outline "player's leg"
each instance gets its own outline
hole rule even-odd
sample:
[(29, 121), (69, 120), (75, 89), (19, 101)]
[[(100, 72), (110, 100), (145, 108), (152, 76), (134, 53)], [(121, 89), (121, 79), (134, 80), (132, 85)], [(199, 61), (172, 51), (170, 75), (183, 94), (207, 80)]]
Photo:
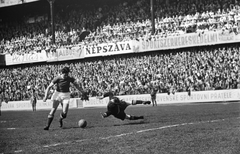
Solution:
[(147, 101), (137, 100), (132, 100), (132, 105), (142, 104), (146, 105), (147, 104), (151, 104), (151, 101)]
[(48, 116), (47, 124), (44, 128), (44, 130), (48, 130), (53, 120), (54, 116), (55, 113), (58, 107), (60, 101), (56, 100), (53, 100), (53, 105), (51, 110)]
[(32, 110), (35, 111), (35, 104), (34, 100), (30, 103), (32, 103)]
[(33, 104), (34, 102), (34, 111), (36, 111), (36, 107), (37, 101), (35, 98)]
[(36, 102), (34, 102), (34, 111), (36, 111)]
[(156, 97), (155, 95), (153, 98), (153, 105), (154, 103), (156, 107), (157, 106)]
[(151, 101), (153, 106), (154, 106), (154, 99), (152, 95), (151, 97)]
[(157, 106), (157, 102), (155, 97), (155, 100), (154, 98), (155, 106)]
[(68, 111), (69, 107), (69, 103), (70, 99), (65, 99), (64, 101), (63, 99), (62, 106), (62, 112), (60, 114), (59, 125), (60, 123), (59, 127), (62, 127), (63, 125), (63, 118), (64, 120), (67, 116)]
[(34, 106), (33, 102), (31, 102), (32, 104), (32, 111), (34, 111)]
[(30, 100), (31, 107), (32, 105), (32, 110), (34, 111), (32, 97)]

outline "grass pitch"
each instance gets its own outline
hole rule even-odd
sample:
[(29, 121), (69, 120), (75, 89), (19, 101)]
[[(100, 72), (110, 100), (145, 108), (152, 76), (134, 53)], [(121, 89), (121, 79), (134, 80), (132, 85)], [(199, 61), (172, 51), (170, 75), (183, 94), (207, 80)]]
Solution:
[[(129, 121), (127, 120), (123, 121), (110, 117), (102, 119), (99, 112), (105, 112), (105, 108), (79, 109), (70, 109), (68, 116), (64, 121), (64, 125), (62, 129), (58, 127), (58, 120), (61, 110), (57, 111), (49, 131), (42, 130), (46, 123), (49, 110), (37, 110), (37, 112), (27, 111), (8, 111), (2, 112), (2, 116), (0, 116), (0, 153), (22, 153), (26, 154), (41, 153), (58, 153), (105, 154), (196, 154), (240, 154), (240, 103), (231, 103), (226, 104), (218, 103), (207, 103), (172, 105), (160, 105), (156, 107), (148, 106), (134, 106), (127, 108), (126, 112), (132, 115), (145, 115), (145, 120)], [(78, 127), (77, 123), (81, 119), (85, 119), (88, 123), (87, 127), (83, 129)]]

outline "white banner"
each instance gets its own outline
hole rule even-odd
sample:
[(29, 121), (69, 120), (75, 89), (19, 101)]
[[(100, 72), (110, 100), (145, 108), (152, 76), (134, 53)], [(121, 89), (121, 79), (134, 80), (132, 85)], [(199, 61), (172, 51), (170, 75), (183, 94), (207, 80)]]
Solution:
[(122, 54), (133, 53), (132, 46), (132, 41), (126, 41), (126, 42), (108, 43), (106, 43), (95, 45), (84, 46), (84, 57), (91, 57), (104, 56), (111, 55)]
[(139, 51), (142, 52), (157, 50), (162, 50), (173, 49), (191, 47), (198, 46), (202, 46), (218, 44), (235, 43), (240, 41), (240, 34), (224, 32), (224, 33), (219, 31), (215, 32), (211, 31), (210, 32), (198, 33), (192, 33), (184, 34), (177, 36), (169, 36), (160, 38), (150, 39), (148, 41), (144, 40), (139, 41), (134, 41), (133, 45), (135, 48), (139, 48)]
[[(200, 102), (198, 103), (205, 102), (215, 102), (234, 101), (240, 101), (240, 89), (234, 89), (230, 90), (222, 90), (202, 91), (193, 91), (190, 97), (187, 92), (181, 92), (169, 95), (166, 93), (161, 93), (157, 94), (156, 101), (157, 99), (157, 104), (166, 104), (185, 103), (195, 103)], [(106, 107), (109, 100), (108, 98), (103, 98), (105, 99), (101, 100), (94, 98), (90, 98), (90, 100), (85, 102), (84, 102), (83, 106), (86, 107)], [(128, 102), (130, 102), (133, 100), (140, 100), (151, 101), (151, 97), (150, 94), (145, 94), (141, 95), (130, 95), (118, 96), (119, 98), (124, 100)]]
[(5, 7), (10, 6), (17, 5), (25, 3), (34, 2), (39, 0), (0, 0), (0, 7)]
[(187, 92), (176, 93), (175, 95), (159, 94), (157, 96), (157, 102), (161, 104), (178, 103), (188, 103), (207, 102), (216, 102), (235, 101), (240, 101), (240, 89), (234, 89), (230, 90), (220, 90), (204, 91), (200, 91), (192, 92), (190, 97), (187, 93)]
[[(30, 102), (30, 100), (28, 101), (10, 101), (7, 103), (3, 102), (2, 105), (1, 110), (4, 111), (17, 110), (15, 111), (22, 110), (32, 110), (32, 106)], [(36, 109), (36, 110), (40, 109), (38, 110), (45, 109), (51, 109), (52, 107), (52, 101), (50, 100), (46, 100), (48, 101), (44, 102), (41, 100), (37, 100)], [(69, 108), (77, 108), (77, 104), (76, 99), (70, 99)], [(59, 105), (59, 109), (61, 109), (60, 107)]]
[(41, 52), (37, 52), (25, 54), (6, 54), (5, 57), (6, 65), (13, 65), (17, 64), (32, 63), (42, 62), (46, 61), (46, 53), (43, 49)]
[[(182, 92), (169, 95), (166, 93), (159, 93), (156, 98), (157, 100), (157, 104), (168, 104), (187, 103), (216, 102), (238, 101), (240, 102), (240, 89), (234, 89), (230, 90), (223, 90), (201, 91), (196, 91), (191, 93), (190, 97), (187, 92)], [(95, 97), (91, 97), (88, 101), (81, 101), (80, 98), (71, 98), (70, 101), (69, 107), (72, 108), (93, 107), (106, 107), (109, 101), (109, 98), (105, 98), (101, 100), (100, 100)], [(2, 108), (0, 108), (4, 111), (11, 110), (32, 110), (32, 105), (31, 107), (30, 101), (17, 101), (13, 102), (11, 101), (6, 104), (4, 101), (2, 104)], [(128, 102), (130, 102), (133, 100), (138, 100), (151, 101), (151, 97), (150, 94), (144, 94), (142, 95), (130, 95), (118, 96), (119, 98)], [(49, 99), (46, 103), (41, 100), (37, 100), (37, 110), (40, 109), (51, 109), (52, 105), (52, 103)]]
[(47, 57), (47, 61), (63, 61), (67, 60), (82, 59), (84, 58), (84, 54), (82, 50), (81, 46), (75, 46), (73, 47), (64, 47), (60, 48), (55, 51), (51, 51), (50, 53), (50, 51), (46, 53)]

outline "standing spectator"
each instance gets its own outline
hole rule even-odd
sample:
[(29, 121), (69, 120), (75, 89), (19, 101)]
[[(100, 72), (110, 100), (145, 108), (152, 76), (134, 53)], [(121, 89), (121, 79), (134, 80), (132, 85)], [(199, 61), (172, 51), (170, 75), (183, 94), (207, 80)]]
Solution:
[(35, 89), (32, 88), (31, 91), (30, 104), (31, 102), (33, 112), (36, 111), (37, 97), (38, 99), (37, 94), (37, 92), (36, 94)]
[(157, 91), (158, 93), (158, 89), (154, 84), (151, 88), (151, 95), (150, 93), (151, 97), (152, 105), (155, 106), (153, 105), (157, 106), (156, 97)]
[[(0, 117), (1, 115), (1, 109), (2, 103), (4, 100), (4, 95), (3, 94), (5, 93), (1, 92), (0, 95)], [(6, 100), (5, 103), (8, 103)]]
[(1, 108), (3, 100), (3, 97), (1, 96), (3, 96), (1, 92), (0, 95), (0, 117), (1, 115)]

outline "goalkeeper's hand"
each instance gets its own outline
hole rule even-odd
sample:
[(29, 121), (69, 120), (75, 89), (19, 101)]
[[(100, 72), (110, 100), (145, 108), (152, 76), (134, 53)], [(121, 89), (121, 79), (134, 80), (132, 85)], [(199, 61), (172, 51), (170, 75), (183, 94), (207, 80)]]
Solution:
[(106, 118), (107, 116), (107, 114), (105, 113), (100, 113), (102, 118)]

